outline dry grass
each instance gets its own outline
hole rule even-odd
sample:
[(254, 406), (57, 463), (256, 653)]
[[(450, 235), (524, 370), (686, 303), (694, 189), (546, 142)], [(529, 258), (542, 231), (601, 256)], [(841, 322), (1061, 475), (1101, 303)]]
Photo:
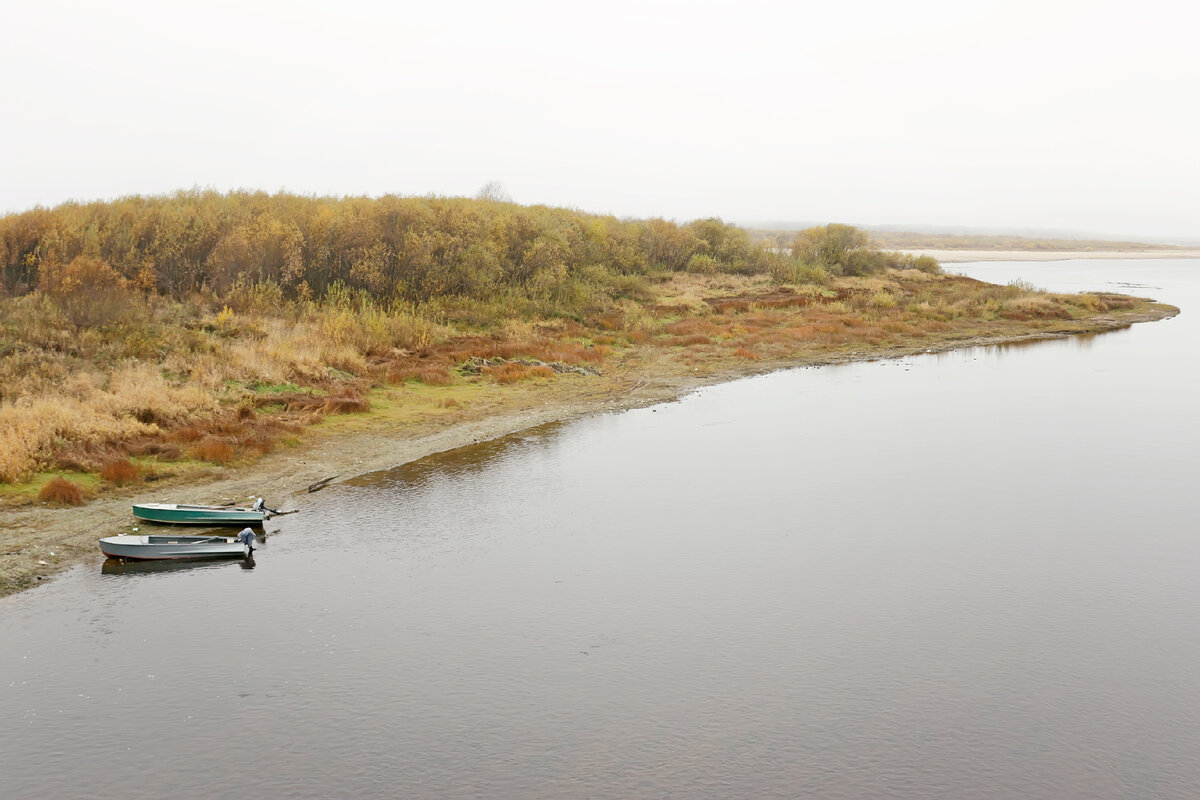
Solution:
[(193, 457), (199, 460), (221, 465), (226, 465), (234, 461), (234, 451), (229, 441), (210, 435), (203, 438), (193, 447), (192, 452)]
[[(25, 344), (0, 353), (0, 483), (21, 484), (45, 470), (99, 471), (109, 486), (137, 479), (112, 467), (135, 456), (177, 461), (185, 452), (211, 464), (252, 459), (328, 415), (370, 411), (367, 393), (372, 386), (415, 381), (427, 386), (469, 385), (480, 379), (458, 368), (469, 362), (505, 360), (482, 368), (482, 378), (502, 385), (554, 376), (554, 370), (531, 362), (597, 367), (607, 363), (620, 342), (620, 359), (638, 361), (640, 347), (654, 344), (657, 355), (692, 368), (733, 360), (785, 359), (861, 349), (887, 349), (926, 339), (1021, 333), (1069, 320), (1133, 308), (1134, 299), (1112, 294), (1052, 295), (1023, 286), (993, 286), (966, 278), (896, 270), (866, 279), (830, 279), (823, 285), (779, 285), (767, 276), (673, 274), (654, 283), (645, 301), (622, 300), (574, 318), (492, 318), (491, 325), (464, 335), (410, 313), (385, 314), (360, 297), (325, 307), (307, 301), (279, 308), (248, 297), (198, 317), (163, 307), (159, 328), (124, 327), (118, 334), (93, 328), (72, 329), (51, 303), (35, 296), (2, 300), (0, 324)], [(513, 313), (499, 304), (478, 311)]]
[(1118, 295), (1111, 301), (1103, 295), (1052, 295), (1024, 286), (995, 286), (959, 276), (939, 276), (912, 270), (893, 270), (867, 278), (830, 280), (825, 286), (778, 287), (750, 281), (745, 284), (721, 287), (725, 290), (701, 297), (701, 304), (676, 302), (674, 297), (661, 297), (651, 306), (665, 317), (658, 324), (656, 341), (687, 366), (715, 365), (723, 359), (791, 359), (864, 350), (884, 351), (920, 343), (932, 337), (940, 340), (955, 337), (1011, 335), (1045, 328), (1051, 322), (1093, 316), (1123, 301), (1129, 309), (1135, 301)]
[(357, 413), (370, 411), (370, 403), (367, 398), (359, 396), (327, 397), (322, 405), (322, 409), (325, 413), (336, 414)]
[(1062, 302), (1058, 301), (1054, 296), (1019, 297), (1009, 300), (1001, 304), (997, 311), (999, 315), (1007, 319), (1024, 321), (1034, 319), (1069, 319), (1072, 315)]
[(428, 363), (412, 365), (393, 364), (389, 367), (386, 374), (387, 383), (398, 384), (411, 380), (417, 381), (432, 386), (443, 386), (453, 384), (453, 377), (449, 365), (444, 363)]
[(155, 427), (130, 417), (118, 417), (78, 399), (61, 396), (57, 398), (47, 397), (0, 406), (0, 482), (19, 483), (28, 480), (43, 467), (51, 463), (56, 451), (70, 445), (98, 446), (157, 431)]
[(718, 330), (717, 326), (711, 319), (704, 317), (689, 317), (667, 324), (662, 327), (663, 332), (677, 336), (710, 335)]
[(486, 366), (481, 369), (482, 373), (498, 384), (509, 384), (534, 378), (552, 378), (556, 374), (550, 367), (538, 365), (530, 365), (517, 362), (510, 362), (496, 366)]

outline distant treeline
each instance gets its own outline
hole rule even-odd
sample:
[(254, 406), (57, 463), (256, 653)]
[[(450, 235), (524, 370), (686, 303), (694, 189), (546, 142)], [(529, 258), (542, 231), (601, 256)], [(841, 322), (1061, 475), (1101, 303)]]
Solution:
[(1171, 245), (1151, 244), (1117, 241), (1047, 238), (1034, 238), (1010, 235), (929, 234), (905, 232), (881, 232), (872, 231), (868, 234), (872, 243), (881, 248), (912, 250), (917, 249), (1009, 250), (1022, 251), (1093, 251), (1174, 249)]
[(286, 298), (321, 298), (334, 286), (365, 291), (380, 299), (419, 303), (438, 297), (486, 298), (508, 292), (552, 294), (577, 283), (673, 271), (773, 274), (785, 280), (818, 274), (865, 274), (893, 266), (937, 267), (879, 253), (859, 231), (844, 225), (803, 231), (783, 248), (774, 241), (753, 242), (747, 231), (714, 218), (681, 224), (661, 219), (626, 220), (565, 209), (481, 199), (422, 197), (321, 197), (243, 192), (183, 191), (168, 195), (127, 197), (111, 202), (71, 203), (0, 217), (0, 295), (17, 296), (39, 289), (62, 294), (83, 283), (109, 283), (171, 298), (202, 291), (221, 297), (237, 285), (270, 283)]

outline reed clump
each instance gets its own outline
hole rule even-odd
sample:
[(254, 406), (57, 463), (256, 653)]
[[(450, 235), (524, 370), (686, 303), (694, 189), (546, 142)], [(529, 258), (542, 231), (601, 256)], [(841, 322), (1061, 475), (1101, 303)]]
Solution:
[(69, 480), (62, 476), (58, 476), (47, 482), (38, 493), (38, 500), (56, 505), (73, 506), (83, 505), (85, 498), (84, 490), (80, 485)]

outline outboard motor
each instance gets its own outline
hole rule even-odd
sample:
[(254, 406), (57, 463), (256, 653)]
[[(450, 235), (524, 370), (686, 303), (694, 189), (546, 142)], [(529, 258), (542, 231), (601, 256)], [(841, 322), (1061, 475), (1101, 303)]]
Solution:
[(270, 515), (278, 514), (278, 511), (265, 506), (265, 500), (260, 497), (255, 500), (251, 510), (266, 512), (264, 514), (264, 519), (269, 518)]

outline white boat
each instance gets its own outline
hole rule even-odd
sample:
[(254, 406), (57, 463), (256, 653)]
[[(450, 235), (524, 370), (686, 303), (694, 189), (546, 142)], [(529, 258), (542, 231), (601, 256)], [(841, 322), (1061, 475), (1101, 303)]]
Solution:
[(119, 535), (99, 539), (100, 549), (107, 556), (114, 558), (148, 560), (241, 557), (249, 554), (253, 548), (234, 537), (215, 536), (157, 535)]

